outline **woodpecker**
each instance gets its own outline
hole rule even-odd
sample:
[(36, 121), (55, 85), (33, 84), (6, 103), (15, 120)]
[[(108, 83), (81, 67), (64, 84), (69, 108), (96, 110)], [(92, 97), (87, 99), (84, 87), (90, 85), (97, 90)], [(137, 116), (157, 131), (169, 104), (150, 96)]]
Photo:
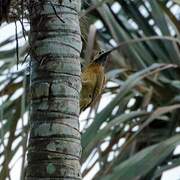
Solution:
[(109, 52), (107, 50), (107, 53), (104, 53), (101, 51), (96, 59), (96, 56), (95, 59), (88, 65), (82, 70), (81, 77), (82, 83), (82, 87), (80, 95), (80, 112), (84, 111), (84, 110), (96, 101), (98, 96), (101, 94), (104, 87), (105, 81), (105, 65), (107, 61), (109, 56)]

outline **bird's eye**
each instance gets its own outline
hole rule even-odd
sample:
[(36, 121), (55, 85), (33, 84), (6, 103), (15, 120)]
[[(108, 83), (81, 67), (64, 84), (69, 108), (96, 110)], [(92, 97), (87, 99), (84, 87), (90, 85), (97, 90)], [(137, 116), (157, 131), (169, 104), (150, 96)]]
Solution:
[(89, 98), (92, 98), (92, 96), (93, 95), (89, 94)]

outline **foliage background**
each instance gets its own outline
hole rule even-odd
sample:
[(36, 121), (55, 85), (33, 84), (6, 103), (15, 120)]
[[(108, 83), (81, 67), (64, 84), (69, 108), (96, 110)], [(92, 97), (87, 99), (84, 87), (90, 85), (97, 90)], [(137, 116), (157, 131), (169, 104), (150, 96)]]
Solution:
[[(111, 0), (104, 0), (98, 1), (92, 0), (82, 1), (82, 10), (80, 17), (83, 43), (83, 50), (81, 56), (81, 61), (85, 65), (102, 49), (105, 51), (114, 47), (121, 43), (121, 47), (111, 53), (111, 57), (106, 66), (107, 82), (104, 90), (101, 96), (95, 104), (80, 115), (80, 120), (82, 135), (82, 145), (83, 149), (82, 158), (82, 175), (86, 180), (90, 174), (94, 175), (93, 180), (106, 179), (122, 179), (126, 180), (143, 179), (160, 179), (163, 172), (180, 164), (179, 154), (173, 153), (180, 141), (179, 130), (180, 132), (180, 101), (180, 80), (179, 82), (180, 72), (179, 68), (180, 62), (180, 50), (179, 31), (180, 9), (178, 0), (174, 1), (166, 0), (162, 1), (158, 0), (119, 0), (115, 1)], [(29, 23), (27, 9), (27, 5), (25, 1), (12, 1), (9, 14), (9, 23), (12, 23), (11, 30), (11, 34), (5, 38), (6, 33), (7, 23), (2, 23), (0, 30), (1, 37), (0, 48), (0, 114), (1, 118), (0, 125), (1, 129), (0, 134), (0, 176), (2, 180), (7, 178), (12, 179), (11, 172), (15, 164), (19, 161), (22, 168), (26, 163), (26, 153), (29, 125), (28, 127), (29, 93), (29, 70), (28, 41)], [(24, 172), (21, 170), (21, 179), (23, 179)], [(136, 40), (132, 43), (132, 39)]]

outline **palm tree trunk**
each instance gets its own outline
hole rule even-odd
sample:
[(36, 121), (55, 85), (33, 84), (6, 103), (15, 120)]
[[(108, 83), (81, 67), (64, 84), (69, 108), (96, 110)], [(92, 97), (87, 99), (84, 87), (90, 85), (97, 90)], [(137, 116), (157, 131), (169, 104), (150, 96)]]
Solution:
[(26, 180), (34, 180), (43, 178), (50, 179), (81, 179), (80, 168), (80, 163), (79, 163), (81, 152), (79, 125), (78, 119), (79, 117), (79, 94), (81, 86), (80, 75), (80, 63), (79, 58), (82, 45), (81, 40), (78, 15), (80, 8), (81, 0), (51, 0), (47, 1), (35, 0), (30, 0), (29, 8), (31, 28), (30, 38), (31, 54), (31, 89), (32, 95), (30, 117), (30, 125), (31, 127), (27, 158), (28, 162), (26, 173)]

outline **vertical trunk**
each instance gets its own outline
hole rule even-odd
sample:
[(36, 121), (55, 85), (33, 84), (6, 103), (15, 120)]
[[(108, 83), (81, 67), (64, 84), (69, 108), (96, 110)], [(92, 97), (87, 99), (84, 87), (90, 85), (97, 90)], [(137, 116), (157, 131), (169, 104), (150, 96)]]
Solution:
[(79, 115), (79, 94), (81, 85), (80, 76), (80, 66), (79, 57), (81, 49), (81, 41), (78, 14), (80, 7), (81, 0), (30, 0), (29, 7), (31, 27), (30, 39), (31, 53), (31, 90), (32, 94), (30, 123), (31, 127), (30, 137), (28, 149), (28, 164), (26, 174), (26, 180), (34, 180), (43, 178), (50, 179), (81, 179), (80, 170), (80, 165), (79, 161), (81, 153), (80, 136), (78, 119)]

